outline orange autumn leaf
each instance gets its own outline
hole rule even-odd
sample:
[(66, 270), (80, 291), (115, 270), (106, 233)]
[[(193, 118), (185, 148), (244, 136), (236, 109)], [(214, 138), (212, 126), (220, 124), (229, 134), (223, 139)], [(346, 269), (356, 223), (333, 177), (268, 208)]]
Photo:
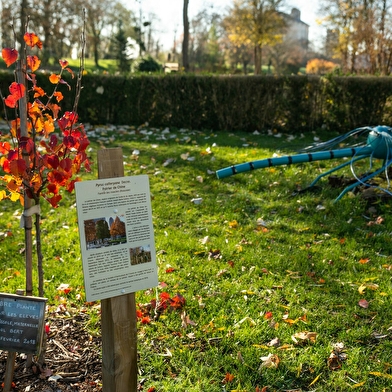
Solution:
[(368, 258), (361, 258), (359, 261), (360, 264), (365, 264), (369, 262), (371, 260)]
[(229, 383), (230, 383), (234, 380), (235, 376), (232, 374), (228, 372), (227, 372), (222, 382), (226, 384)]
[(34, 56), (27, 56), (27, 65), (30, 69), (33, 73), (34, 72), (40, 67), (41, 61), (37, 56), (33, 55)]
[(57, 84), (59, 83), (61, 79), (60, 75), (56, 74), (51, 74), (49, 78), (50, 82), (53, 84)]
[(36, 98), (41, 97), (45, 95), (45, 91), (40, 87), (36, 86), (33, 88), (34, 92), (34, 98)]
[(63, 94), (61, 92), (57, 91), (53, 94), (56, 98), (57, 102), (61, 102), (59, 101), (63, 100)]
[(27, 31), (24, 35), (24, 40), (26, 44), (32, 48), (35, 46), (36, 46), (40, 49), (42, 49), (42, 43), (36, 34), (32, 33), (27, 33)]
[(295, 320), (288, 318), (283, 320), (285, 321), (284, 322), (290, 325), (292, 325), (298, 322), (298, 319)]
[(10, 48), (3, 48), (2, 51), (2, 57), (7, 66), (8, 67), (13, 64), (17, 60), (18, 56), (18, 52), (16, 49)]

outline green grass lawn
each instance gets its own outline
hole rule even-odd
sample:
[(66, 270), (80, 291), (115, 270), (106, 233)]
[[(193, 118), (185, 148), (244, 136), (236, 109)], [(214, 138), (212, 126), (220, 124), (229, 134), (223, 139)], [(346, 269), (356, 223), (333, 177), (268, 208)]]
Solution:
[[(103, 59), (99, 60), (99, 67), (96, 66), (94, 61), (92, 58), (84, 59), (84, 67), (86, 72), (91, 73), (95, 73), (106, 72), (110, 74), (115, 74), (118, 70), (117, 61), (114, 59)], [(74, 72), (78, 70), (80, 63), (80, 59), (72, 59), (68, 58), (69, 65)], [(52, 68), (53, 68), (54, 72), (58, 72), (59, 69), (57, 60), (53, 60), (49, 68)], [(3, 59), (0, 56), (0, 70), (10, 70), (5, 64)], [(48, 67), (46, 66), (42, 68), (48, 68)]]
[[(314, 133), (291, 140), (285, 135), (279, 137), (265, 135), (185, 130), (103, 126), (88, 130), (95, 172), (84, 176), (84, 180), (97, 178), (96, 153), (99, 148), (123, 147), (125, 175), (147, 174), (150, 180), (160, 286), (136, 294), (138, 310), (165, 291), (172, 297), (179, 294), (185, 298), (186, 304), (182, 311), (164, 312), (158, 320), (138, 324), (139, 378), (145, 380), (143, 390), (190, 392), (247, 391), (392, 391), (392, 284), (391, 203), (387, 201), (370, 203), (357, 194), (349, 194), (334, 204), (341, 189), (329, 187), (326, 177), (313, 192), (295, 193), (298, 189), (306, 187), (316, 176), (343, 161), (326, 161), (256, 170), (219, 180), (214, 175), (215, 170), (237, 163), (294, 152), (313, 142)], [(42, 219), (44, 235), (45, 294), (49, 299), (50, 311), (67, 317), (81, 311), (91, 314), (87, 327), (92, 334), (99, 334), (99, 305), (84, 302), (82, 263), (80, 255), (75, 195), (66, 196), (57, 211), (44, 204)], [(0, 229), (0, 276), (3, 292), (11, 292), (24, 287), (23, 231), (18, 227), (22, 208), (4, 200), (1, 204)], [(66, 295), (57, 289), (63, 282), (73, 289)], [(357, 175), (367, 170), (366, 161), (355, 166)], [(193, 198), (203, 198), (202, 204), (193, 204)], [(318, 134), (324, 140), (336, 135)], [(345, 175), (352, 176), (348, 168)]]

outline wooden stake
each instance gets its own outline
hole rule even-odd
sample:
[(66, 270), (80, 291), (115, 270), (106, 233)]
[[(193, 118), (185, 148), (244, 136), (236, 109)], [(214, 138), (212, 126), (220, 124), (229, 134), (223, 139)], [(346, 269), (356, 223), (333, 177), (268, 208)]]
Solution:
[[(101, 320), (102, 342), (103, 384), (103, 392), (137, 392), (137, 324), (135, 294), (132, 293), (107, 299), (101, 300)], [(124, 176), (123, 156), (121, 147), (120, 148), (104, 149), (98, 151), (98, 179), (118, 177)]]
[(6, 370), (4, 380), (3, 392), (7, 392), (11, 391), (12, 387), (12, 383), (14, 372), (16, 353), (17, 352), (8, 352), (7, 360), (6, 365)]

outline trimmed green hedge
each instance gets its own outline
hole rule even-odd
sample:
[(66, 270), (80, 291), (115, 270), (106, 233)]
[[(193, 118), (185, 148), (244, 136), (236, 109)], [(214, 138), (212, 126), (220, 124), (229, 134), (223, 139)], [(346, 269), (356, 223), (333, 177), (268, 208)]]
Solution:
[[(244, 130), (249, 131), (271, 129), (285, 130), (286, 132), (305, 131), (325, 126), (331, 129), (344, 132), (359, 126), (369, 125), (390, 124), (392, 116), (391, 100), (392, 94), (392, 78), (384, 77), (291, 76), (287, 77), (259, 76), (199, 76), (176, 74), (178, 75), (126, 77), (103, 75), (86, 75), (83, 79), (83, 88), (79, 103), (79, 117), (84, 123), (101, 124), (125, 124), (138, 125), (148, 122), (150, 126), (221, 130)], [(66, 110), (71, 110), (75, 92), (74, 85), (76, 80), (67, 80), (73, 88), (69, 92), (65, 85), (60, 87), (65, 97), (61, 107)], [(0, 90), (6, 95), (8, 85), (14, 79), (10, 73), (0, 73)], [(46, 77), (39, 75), (39, 85), (48, 91), (53, 89)]]

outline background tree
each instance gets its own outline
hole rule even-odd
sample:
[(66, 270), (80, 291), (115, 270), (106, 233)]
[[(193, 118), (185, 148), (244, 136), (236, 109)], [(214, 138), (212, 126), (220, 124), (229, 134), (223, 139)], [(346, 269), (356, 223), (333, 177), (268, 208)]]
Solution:
[(390, 74), (392, 50), (391, 11), (391, 0), (324, 0), (322, 4), (322, 11), (325, 17), (325, 25), (329, 28), (327, 38), (329, 47), (333, 50), (334, 56), (340, 60), (343, 71), (353, 73), (360, 72)]
[(239, 46), (244, 45), (251, 46), (254, 52), (255, 74), (261, 74), (263, 55), (262, 48), (267, 45), (272, 46), (282, 41), (282, 30), (285, 25), (285, 21), (283, 17), (279, 12), (279, 7), (282, 6), (282, 0), (234, 0), (234, 5), (230, 10), (228, 15), (224, 20), (224, 24), (230, 41), (235, 45)]
[(188, 10), (189, 0), (184, 0), (183, 9), (183, 25), (184, 29), (182, 47), (182, 61), (185, 72), (189, 71), (189, 52), (188, 54), (189, 46), (189, 27)]
[(131, 63), (129, 59), (127, 54), (128, 42), (124, 29), (122, 27), (122, 23), (121, 19), (118, 23), (118, 29), (117, 33), (114, 38), (114, 43), (115, 57), (118, 64), (118, 68), (119, 72), (126, 73), (130, 72), (130, 67)]
[[(206, 10), (201, 10), (190, 22), (190, 40), (189, 55), (191, 67), (193, 71), (200, 70), (212, 70), (211, 66), (211, 62), (214, 57), (219, 61), (223, 61), (224, 52), (225, 48), (223, 38), (223, 34), (221, 24), (221, 17), (216, 13), (210, 13)], [(220, 51), (218, 57), (216, 51)]]

